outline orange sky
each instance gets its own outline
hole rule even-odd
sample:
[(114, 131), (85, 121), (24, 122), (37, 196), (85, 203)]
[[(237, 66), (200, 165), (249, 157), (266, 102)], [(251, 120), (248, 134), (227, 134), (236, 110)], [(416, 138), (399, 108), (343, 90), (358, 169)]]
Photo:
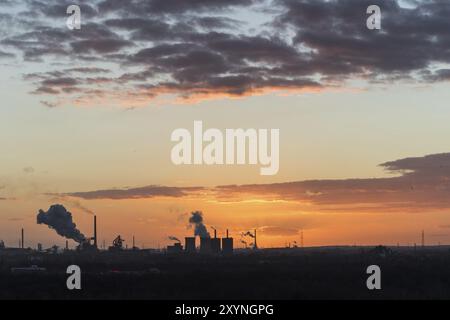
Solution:
[[(47, 227), (36, 223), (36, 213), (60, 202), (70, 211), (80, 230), (87, 235), (92, 234), (91, 211), (99, 217), (99, 237), (109, 243), (120, 233), (130, 244), (133, 233), (139, 243), (149, 247), (168, 245), (168, 235), (180, 237), (193, 234), (187, 226), (187, 213), (197, 210), (203, 211), (206, 225), (216, 227), (222, 235), (227, 227), (240, 242), (240, 233), (257, 228), (259, 246), (281, 246), (299, 239), (303, 230), (305, 245), (364, 244), (412, 244), (420, 241), (421, 230), (425, 230), (428, 243), (450, 243), (450, 161), (448, 139), (450, 135), (449, 81), (448, 29), (442, 22), (442, 2), (412, 3), (391, 0), (383, 9), (382, 31), (366, 28), (367, 1), (275, 1), (279, 10), (267, 10), (268, 2), (240, 1), (214, 1), (178, 2), (144, 1), (148, 6), (116, 1), (104, 12), (106, 0), (80, 3), (84, 22), (80, 30), (69, 30), (66, 25), (67, 14), (59, 1), (53, 0), (46, 3), (21, 4), (12, 2), (0, 6), (2, 30), (0, 34), (0, 165), (0, 239), (12, 246), (17, 246), (20, 228), (25, 227), (27, 244), (63, 245), (65, 240)], [(192, 130), (194, 121), (202, 121), (205, 129), (280, 129), (279, 171), (273, 176), (260, 176), (260, 165), (176, 166), (171, 161), (171, 133), (178, 128)]]

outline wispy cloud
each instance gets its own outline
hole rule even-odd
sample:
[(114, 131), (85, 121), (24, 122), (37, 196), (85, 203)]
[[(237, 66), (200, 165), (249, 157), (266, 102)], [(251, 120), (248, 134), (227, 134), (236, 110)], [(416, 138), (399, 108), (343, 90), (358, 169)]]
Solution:
[(299, 234), (299, 230), (295, 228), (292, 228), (280, 226), (264, 226), (258, 228), (258, 232), (263, 235), (266, 236), (296, 236)]
[(31, 174), (35, 172), (35, 169), (32, 167), (31, 166), (23, 168), (23, 172), (29, 174)]
[(99, 199), (111, 199), (115, 200), (126, 199), (136, 199), (160, 197), (174, 197), (176, 198), (186, 196), (203, 190), (205, 188), (199, 187), (188, 187), (184, 188), (176, 187), (169, 187), (163, 186), (151, 185), (149, 186), (134, 188), (111, 189), (82, 192), (75, 192), (60, 194), (56, 194), (62, 196), (67, 196), (76, 198), (80, 198), (88, 200)]

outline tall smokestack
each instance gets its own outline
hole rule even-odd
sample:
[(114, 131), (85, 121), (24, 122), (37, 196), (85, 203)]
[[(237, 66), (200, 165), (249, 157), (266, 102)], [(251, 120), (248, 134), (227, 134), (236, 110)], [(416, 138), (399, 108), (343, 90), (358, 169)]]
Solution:
[(24, 249), (24, 230), (22, 227), (21, 232), (21, 248)]
[(214, 238), (217, 238), (217, 232), (214, 228)]
[(97, 224), (96, 215), (94, 215), (94, 247), (97, 248)]
[(304, 246), (304, 243), (303, 230), (301, 232), (301, 248), (305, 247)]
[(257, 249), (257, 232), (255, 228), (254, 231), (254, 249)]
[(227, 228), (226, 231), (226, 238), (229, 238), (229, 233)]
[(423, 248), (425, 245), (425, 234), (424, 230), (422, 230), (421, 239), (421, 244)]

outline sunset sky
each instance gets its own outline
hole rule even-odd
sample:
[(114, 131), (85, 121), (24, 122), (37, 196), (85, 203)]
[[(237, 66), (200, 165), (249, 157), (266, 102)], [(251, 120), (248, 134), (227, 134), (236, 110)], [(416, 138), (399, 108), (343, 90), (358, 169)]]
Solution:
[[(305, 245), (404, 244), (420, 243), (420, 231), (425, 230), (427, 244), (450, 243), (450, 89), (450, 2), (437, 0), (385, 1), (347, 0), (335, 1), (313, 0), (195, 0), (104, 0), (74, 1), (0, 0), (0, 236), (8, 246), (17, 246), (22, 226), (26, 229), (26, 246), (62, 244), (66, 241), (47, 226), (36, 224), (37, 211), (59, 202), (71, 212), (80, 230), (89, 237), (92, 233), (92, 211), (98, 216), (99, 240), (108, 244), (119, 234), (131, 245), (132, 234), (136, 236), (138, 246), (153, 247), (169, 245), (168, 236), (182, 237), (193, 235), (188, 226), (188, 212), (202, 210), (207, 227), (217, 227), (220, 237), (227, 227), (238, 242), (240, 233), (257, 228), (260, 247), (272, 247), (300, 241), (300, 229), (304, 234)], [(280, 129), (280, 170), (275, 176), (260, 176), (259, 165), (174, 166), (171, 161), (171, 132), (179, 127), (192, 130), (194, 120), (201, 120), (206, 128), (233, 128)], [(368, 30), (366, 8), (377, 3), (382, 11), (382, 30)], [(81, 5), (81, 30), (68, 30), (66, 9), (71, 4)]]

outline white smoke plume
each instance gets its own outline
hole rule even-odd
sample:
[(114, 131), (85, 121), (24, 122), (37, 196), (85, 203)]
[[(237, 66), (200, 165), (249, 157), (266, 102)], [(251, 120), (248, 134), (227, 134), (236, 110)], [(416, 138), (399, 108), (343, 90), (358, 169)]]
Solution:
[(191, 212), (191, 215), (189, 219), (189, 223), (194, 226), (194, 234), (202, 238), (210, 238), (210, 235), (206, 227), (203, 223), (203, 213), (200, 211), (193, 211), (195, 212)]
[(86, 238), (77, 228), (75, 223), (73, 222), (72, 215), (65, 207), (59, 204), (51, 205), (47, 213), (41, 209), (37, 215), (37, 224), (46, 224), (50, 228), (55, 230), (59, 235), (77, 242), (80, 243), (86, 240)]

